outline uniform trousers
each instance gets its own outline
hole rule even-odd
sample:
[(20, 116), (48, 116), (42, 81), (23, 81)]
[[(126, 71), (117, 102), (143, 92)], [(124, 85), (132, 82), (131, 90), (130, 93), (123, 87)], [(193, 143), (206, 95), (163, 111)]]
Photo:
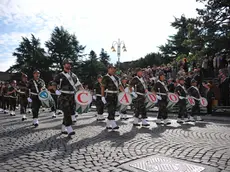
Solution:
[(163, 119), (164, 120), (168, 118), (168, 111), (167, 106), (168, 102), (167, 99), (162, 98), (162, 100), (159, 100), (158, 103), (159, 108), (158, 113), (157, 119)]
[(19, 99), (20, 105), (20, 114), (26, 114), (26, 110), (28, 103), (28, 101), (25, 95), (20, 95)]
[(117, 94), (107, 93), (106, 99), (107, 103), (108, 115), (108, 120), (115, 120), (115, 114), (117, 106), (118, 98)]
[(38, 97), (39, 96), (33, 95), (31, 97), (32, 101), (31, 106), (33, 117), (34, 118), (38, 118), (39, 110), (41, 106), (41, 102)]
[(62, 93), (60, 96), (58, 102), (59, 100), (60, 110), (62, 110), (64, 114), (63, 121), (63, 125), (65, 125), (67, 127), (72, 125), (73, 124), (72, 121), (71, 115), (75, 114), (76, 104), (75, 106), (76, 102), (75, 104), (74, 94), (68, 94)]
[(195, 100), (195, 104), (192, 108), (191, 116), (194, 117), (192, 116), (197, 116), (198, 115), (199, 117), (200, 113), (200, 104), (199, 100)]
[(145, 103), (145, 96), (143, 95), (138, 95), (138, 97), (133, 100), (134, 107), (135, 107), (134, 111), (136, 119), (137, 117), (138, 119), (140, 114), (142, 119), (146, 119), (147, 117), (147, 115)]
[(184, 99), (180, 99), (178, 103), (179, 108), (178, 117), (179, 118), (187, 118), (187, 113), (186, 100)]
[(15, 97), (9, 97), (9, 99), (10, 111), (15, 111), (16, 109), (17, 98)]
[(104, 113), (104, 104), (101, 99), (101, 96), (97, 96), (96, 99), (95, 103), (97, 112), (100, 116), (101, 115)]

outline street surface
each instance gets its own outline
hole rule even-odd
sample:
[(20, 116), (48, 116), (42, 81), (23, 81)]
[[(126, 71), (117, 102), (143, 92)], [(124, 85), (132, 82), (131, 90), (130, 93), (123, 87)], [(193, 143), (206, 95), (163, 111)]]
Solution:
[(132, 126), (132, 119), (125, 121), (121, 121), (117, 118), (120, 129), (113, 132), (105, 130), (105, 123), (97, 123), (95, 116), (95, 112), (91, 112), (81, 115), (77, 118), (77, 122), (73, 127), (77, 134), (70, 139), (64, 135), (60, 134), (62, 115), (53, 120), (48, 112), (41, 114), (39, 120), (40, 124), (38, 128), (33, 128), (31, 115), (27, 115), (29, 120), (21, 122), (21, 115), (11, 116), (7, 114), (0, 114), (0, 172), (4, 171), (17, 172), (62, 171), (68, 172), (73, 171), (85, 172), (90, 171), (95, 172), (99, 171), (101, 172), (112, 171), (116, 172), (121, 171), (128, 171), (121, 168), (122, 164), (135, 160), (153, 155), (160, 155), (166, 157), (176, 158), (176, 160), (183, 160), (201, 165), (206, 165), (214, 167), (223, 172), (230, 172), (230, 119), (221, 121), (206, 117), (204, 122), (193, 124), (181, 125), (176, 123), (175, 119), (170, 126), (157, 126), (154, 121), (156, 119), (154, 115), (149, 118), (151, 125), (149, 128), (136, 128)]

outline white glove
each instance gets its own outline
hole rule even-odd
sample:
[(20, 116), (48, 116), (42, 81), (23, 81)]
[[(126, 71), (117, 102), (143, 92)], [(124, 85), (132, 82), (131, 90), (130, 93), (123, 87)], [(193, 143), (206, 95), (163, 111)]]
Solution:
[(27, 98), (28, 102), (30, 102), (31, 104), (32, 100), (30, 97), (29, 97)]
[(102, 97), (101, 99), (104, 104), (108, 103), (106, 102), (105, 97)]
[(96, 100), (96, 96), (94, 95), (93, 94), (93, 99)]
[(180, 96), (179, 95), (179, 99), (184, 99), (184, 97)]
[(134, 92), (130, 93), (135, 97), (133, 98), (137, 98), (139, 96)]
[(58, 90), (56, 90), (55, 93), (57, 95), (61, 95), (61, 92)]
[(158, 95), (156, 95), (156, 96), (158, 100), (162, 100), (162, 97)]

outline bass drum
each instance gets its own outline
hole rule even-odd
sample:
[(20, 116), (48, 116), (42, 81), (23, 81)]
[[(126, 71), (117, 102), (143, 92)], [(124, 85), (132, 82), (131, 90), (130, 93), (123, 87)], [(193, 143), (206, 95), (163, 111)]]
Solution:
[(154, 107), (158, 101), (158, 100), (155, 94), (150, 92), (147, 92), (145, 100), (145, 103), (146, 111)]
[(171, 109), (178, 103), (179, 99), (179, 98), (176, 94), (172, 93), (168, 93), (168, 97), (169, 103), (168, 101), (167, 109)]
[(81, 90), (77, 92), (76, 92), (75, 96), (76, 106), (76, 112), (79, 114), (85, 113), (89, 112), (90, 106), (91, 103), (93, 99), (92, 98), (92, 97), (91, 93), (87, 90)]
[(42, 90), (38, 95), (38, 97), (41, 102), (43, 107), (45, 108), (49, 108), (55, 105), (55, 103), (49, 91), (47, 90)]
[(125, 92), (120, 92), (118, 95), (118, 103), (117, 108), (118, 106), (119, 111), (123, 111), (127, 109), (127, 108), (132, 102), (132, 98), (130, 94)]

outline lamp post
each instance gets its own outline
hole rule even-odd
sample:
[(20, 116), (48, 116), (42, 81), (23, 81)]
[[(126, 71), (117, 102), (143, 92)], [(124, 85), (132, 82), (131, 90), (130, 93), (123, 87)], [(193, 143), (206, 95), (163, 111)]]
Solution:
[[(117, 40), (119, 41), (115, 41), (112, 43), (112, 47), (111, 48), (112, 52), (116, 52), (117, 51), (117, 54), (118, 59), (117, 64), (118, 62), (118, 69), (120, 66), (120, 61), (121, 49), (121, 45), (122, 47), (123, 52), (126, 52), (127, 51), (124, 41), (120, 41), (120, 39)], [(115, 49), (115, 46), (117, 46), (117, 50)]]

